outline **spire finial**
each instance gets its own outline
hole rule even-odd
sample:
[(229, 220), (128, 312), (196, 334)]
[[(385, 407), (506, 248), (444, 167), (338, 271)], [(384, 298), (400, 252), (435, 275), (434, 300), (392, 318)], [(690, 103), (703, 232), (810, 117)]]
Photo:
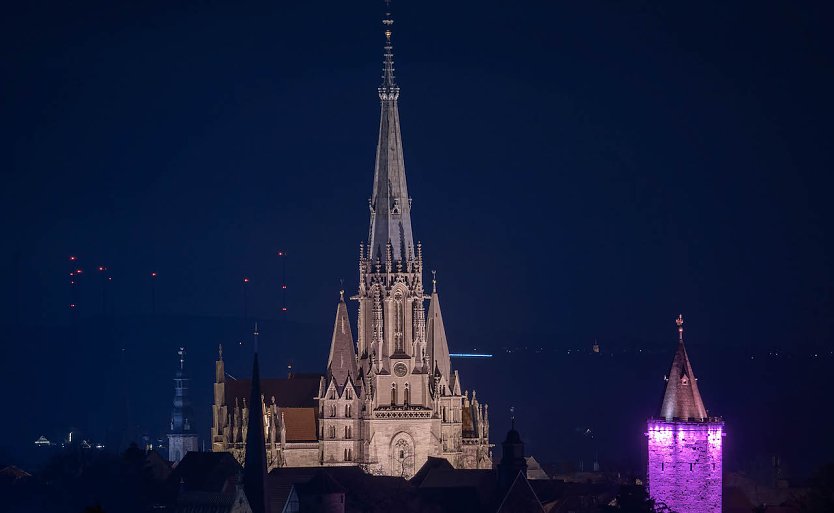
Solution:
[(223, 352), (222, 343), (220, 343), (218, 347), (219, 358), (222, 362), (223, 358)]
[(339, 290), (340, 296), (340, 301), (343, 302), (344, 302), (344, 279), (342, 278), (340, 278), (340, 292)]
[(180, 366), (180, 370), (184, 370), (184, 365), (185, 349), (184, 347), (180, 347), (178, 351)]
[(511, 429), (514, 430), (515, 430), (515, 423), (514, 406), (511, 406), (510, 408), (511, 420)]
[(437, 293), (437, 289), (436, 270), (432, 270), (432, 279), (433, 289), (433, 293)]
[(682, 314), (679, 314), (678, 318), (676, 320), (676, 324), (678, 328), (679, 338), (679, 342), (683, 344), (683, 321)]
[(391, 41), (393, 21), (390, 10), (390, 0), (386, 0), (386, 13), (383, 22), (385, 28), (384, 32), (386, 39), (384, 50), (383, 82), (378, 91), (381, 100), (396, 100), (398, 97), (399, 89), (396, 85), (394, 77), (393, 54), (393, 49)]
[(254, 324), (253, 338), (254, 342), (254, 352), (257, 353), (258, 351), (258, 335), (259, 337), (258, 325), (257, 320)]

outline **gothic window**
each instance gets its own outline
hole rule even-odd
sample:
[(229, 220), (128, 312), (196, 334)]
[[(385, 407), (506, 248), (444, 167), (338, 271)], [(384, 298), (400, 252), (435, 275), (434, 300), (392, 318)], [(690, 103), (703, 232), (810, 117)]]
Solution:
[(344, 461), (348, 461), (348, 450), (346, 449), (344, 449), (344, 453), (343, 458)]
[(344, 438), (347, 439), (351, 439), (352, 437), (352, 431), (350, 426), (345, 426), (344, 431)]
[(331, 426), (329, 432), (330, 430), (329, 436), (331, 439), (335, 439), (336, 435), (336, 431), (335, 426)]
[(332, 417), (336, 417), (336, 407), (335, 405), (331, 405), (331, 409), (330, 416)]
[(352, 461), (352, 449), (350, 448), (347, 449), (348, 457), (348, 461)]
[(403, 352), (404, 350), (403, 342), (404, 322), (403, 299), (402, 293), (399, 290), (395, 295), (394, 302), (395, 312), (395, 330), (394, 334), (395, 352)]
[(445, 422), (447, 421), (447, 410), (445, 406), (443, 407), (442, 408), (442, 421)]
[(410, 403), (410, 388), (408, 383), (405, 384), (404, 393), (404, 405), (408, 406)]
[(350, 406), (349, 404), (345, 406), (345, 417), (351, 417), (351, 404)]
[(331, 390), (330, 395), (330, 399), (335, 399), (335, 390)]
[(391, 398), (391, 405), (393, 406), (397, 404), (397, 385), (394, 383), (392, 383)]
[(346, 399), (351, 400), (352, 398), (352, 392), (350, 388), (346, 389)]

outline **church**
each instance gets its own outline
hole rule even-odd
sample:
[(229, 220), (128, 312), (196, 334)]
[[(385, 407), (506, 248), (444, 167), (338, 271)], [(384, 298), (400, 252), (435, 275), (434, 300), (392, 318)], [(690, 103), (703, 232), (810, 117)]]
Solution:
[[(464, 391), (458, 371), (452, 369), (436, 281), (425, 282), (422, 244), (414, 240), (411, 221), (412, 198), (408, 195), (398, 109), (399, 87), (395, 79), (392, 39), (393, 20), (388, 13), (383, 21), (385, 40), (382, 82), (378, 89), (381, 111), (372, 194), (369, 201), (370, 223), (367, 241), (360, 245), (358, 292), (349, 298), (341, 291), (337, 306), (330, 350), (324, 375), (298, 375), (280, 379), (260, 378), (267, 467), (332, 466), (359, 466), (370, 474), (410, 477), (431, 457), (442, 457), (457, 469), (492, 469), (488, 406)], [(221, 348), (216, 365), (211, 441), (213, 452), (231, 452), (240, 463), (244, 462), (249, 409), (247, 402), (251, 385), (249, 380), (229, 380), (226, 376)], [(355, 339), (347, 299), (354, 300), (358, 307)]]

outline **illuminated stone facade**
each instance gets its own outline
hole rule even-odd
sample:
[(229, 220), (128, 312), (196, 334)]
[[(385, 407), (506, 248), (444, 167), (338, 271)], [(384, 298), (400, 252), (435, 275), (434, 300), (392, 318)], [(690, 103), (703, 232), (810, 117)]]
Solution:
[(664, 504), (677, 513), (720, 513), (722, 506), (722, 447), (724, 432), (724, 422), (719, 418), (708, 417), (697, 386), (697, 382), (683, 342), (683, 319), (678, 317), (679, 343), (669, 375), (660, 418), (649, 420), (647, 424), (648, 450), (647, 483), (650, 496), (655, 500)]
[(175, 391), (170, 422), (170, 431), (167, 436), (168, 440), (169, 461), (176, 465), (190, 451), (198, 451), (198, 436), (193, 424), (193, 412), (189, 395), (189, 386), (190, 380), (184, 371), (185, 350), (181, 347), (178, 352), (179, 358), (179, 365), (175, 377)]
[[(378, 90), (381, 114), (372, 196), (369, 201), (370, 219), (368, 241), (360, 246), (358, 292), (352, 298), (358, 305), (356, 344), (343, 292), (338, 305), (326, 371), (312, 393), (304, 376), (280, 380), (262, 380), (264, 423), (268, 466), (359, 465), (373, 474), (411, 476), (432, 456), (444, 457), (457, 468), (492, 468), (488, 408), (462, 389), (459, 375), (452, 368), (435, 279), (429, 295), (425, 290), (422, 246), (413, 239), (398, 110), (399, 87), (395, 84), (391, 38), (392, 19), (384, 19), (386, 40), (382, 83)], [(247, 408), (245, 397), (242, 381), (227, 382), (221, 357), (217, 361), (212, 436), (212, 450), (232, 452), (240, 461), (245, 453)]]

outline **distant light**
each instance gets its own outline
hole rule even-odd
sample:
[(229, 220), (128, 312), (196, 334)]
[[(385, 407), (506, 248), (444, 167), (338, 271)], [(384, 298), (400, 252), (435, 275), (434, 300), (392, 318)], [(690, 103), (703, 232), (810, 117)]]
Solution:
[(72, 303), (68, 306), (71, 308), (75, 308), (76, 306), (76, 304)]
[(70, 256), (69, 259), (71, 261), (75, 261), (78, 259), (74, 256)]
[(82, 274), (83, 272), (83, 270), (79, 268), (78, 270), (77, 268), (75, 272), (78, 274)]
[(286, 284), (282, 284), (282, 289), (287, 289), (287, 285)]
[(245, 282), (243, 283), (248, 283), (250, 281), (248, 277), (244, 277), (243, 281)]
[(477, 353), (452, 353), (448, 356), (456, 358), (490, 358), (494, 356), (491, 354)]
[(155, 272), (152, 272), (151, 275), (152, 278), (155, 278), (159, 275)]
[(282, 307), (281, 311), (286, 312), (288, 310), (287, 307)]
[(284, 251), (280, 251), (279, 249), (278, 254), (278, 256), (283, 256), (285, 255)]

